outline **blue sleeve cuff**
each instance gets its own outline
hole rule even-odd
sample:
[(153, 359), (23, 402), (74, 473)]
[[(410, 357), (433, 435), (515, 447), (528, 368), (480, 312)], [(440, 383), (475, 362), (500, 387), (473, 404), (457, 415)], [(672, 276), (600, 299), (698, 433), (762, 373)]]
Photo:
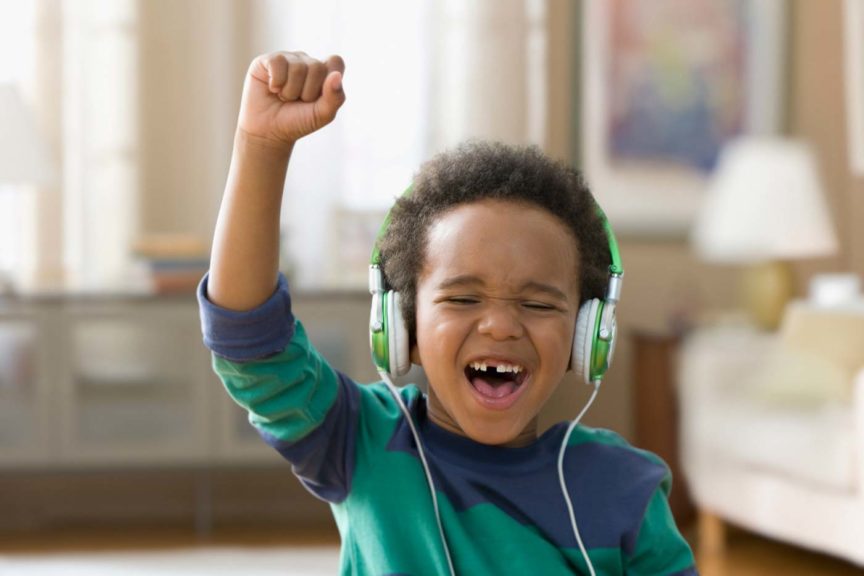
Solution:
[(285, 349), (293, 336), (295, 319), (291, 311), (290, 297), (286, 278), (280, 272), (276, 289), (271, 297), (255, 309), (239, 312), (226, 309), (213, 304), (207, 297), (208, 272), (202, 279), (197, 290), (204, 344), (216, 355), (235, 362), (241, 362), (264, 358), (279, 353)]

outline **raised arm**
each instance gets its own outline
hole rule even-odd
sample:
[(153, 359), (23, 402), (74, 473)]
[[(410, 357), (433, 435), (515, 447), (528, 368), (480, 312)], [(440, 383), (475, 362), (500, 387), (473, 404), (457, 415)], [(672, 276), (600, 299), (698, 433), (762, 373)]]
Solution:
[(340, 56), (332, 56), (325, 61), (316, 60), (301, 52), (276, 52), (256, 57), (246, 75), (229, 174), (214, 234), (207, 295), (211, 302), (224, 308), (240, 311), (253, 309), (271, 296), (276, 285), (278, 270), (280, 209), (286, 172), (294, 145), (298, 140), (330, 123), (345, 100), (342, 82), (344, 64)]

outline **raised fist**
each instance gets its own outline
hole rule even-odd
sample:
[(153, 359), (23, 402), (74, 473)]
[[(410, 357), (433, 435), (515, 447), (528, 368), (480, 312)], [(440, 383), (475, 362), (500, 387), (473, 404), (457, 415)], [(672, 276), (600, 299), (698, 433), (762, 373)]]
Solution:
[(344, 63), (341, 57), (334, 55), (323, 61), (317, 60), (302, 52), (276, 52), (256, 57), (250, 66), (245, 81), (237, 128), (249, 135), (274, 145), (290, 147), (299, 139), (323, 127), (332, 121), (345, 100), (342, 82)]

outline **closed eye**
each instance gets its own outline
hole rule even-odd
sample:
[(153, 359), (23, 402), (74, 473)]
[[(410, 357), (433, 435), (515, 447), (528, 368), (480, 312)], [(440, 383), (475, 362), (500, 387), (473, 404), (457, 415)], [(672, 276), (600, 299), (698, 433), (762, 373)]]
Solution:
[(463, 296), (455, 296), (446, 298), (446, 302), (461, 305), (467, 305), (476, 304), (480, 302), (478, 298)]
[(522, 306), (531, 310), (544, 311), (551, 311), (558, 310), (558, 307), (546, 303), (534, 301), (530, 301), (526, 302), (523, 302)]

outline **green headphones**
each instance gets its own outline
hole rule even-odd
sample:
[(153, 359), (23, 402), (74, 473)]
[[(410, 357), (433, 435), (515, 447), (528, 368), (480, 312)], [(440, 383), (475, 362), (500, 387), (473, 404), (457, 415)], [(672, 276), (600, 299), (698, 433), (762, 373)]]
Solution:
[[(617, 333), (616, 308), (621, 292), (623, 273), (617, 242), (608, 220), (598, 205), (597, 212), (602, 220), (608, 241), (611, 258), (609, 270), (609, 281), (604, 299), (589, 299), (582, 304), (578, 313), (571, 355), (570, 366), (589, 384), (596, 385), (601, 382), (611, 363), (614, 353)], [(410, 368), (409, 336), (402, 314), (398, 292), (387, 288), (382, 269), (379, 245), (389, 225), (390, 217), (388, 213), (378, 233), (370, 260), (369, 287), (372, 298), (370, 318), (370, 343), (373, 361), (379, 371), (387, 374), (392, 378), (404, 375)], [(404, 193), (410, 193), (411, 187)]]
[(604, 300), (594, 298), (586, 301), (582, 304), (578, 313), (570, 364), (577, 373), (582, 375), (586, 384), (599, 385), (610, 366), (614, 354), (617, 335), (616, 310), (621, 292), (623, 273), (617, 241), (606, 216), (600, 207), (596, 205), (596, 210), (602, 221), (607, 238), (611, 259), (609, 270), (609, 280)]

